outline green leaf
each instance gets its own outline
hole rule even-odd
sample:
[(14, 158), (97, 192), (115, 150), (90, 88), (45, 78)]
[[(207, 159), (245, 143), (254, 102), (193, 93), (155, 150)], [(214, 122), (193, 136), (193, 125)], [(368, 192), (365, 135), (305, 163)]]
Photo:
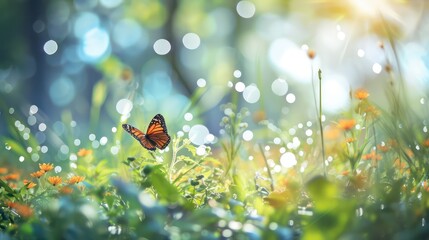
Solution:
[(97, 107), (101, 106), (104, 102), (106, 98), (107, 87), (104, 81), (100, 81), (96, 83), (93, 89), (92, 104)]
[(307, 187), (310, 195), (314, 202), (314, 205), (317, 210), (323, 211), (327, 211), (332, 209), (336, 207), (336, 202), (339, 195), (339, 191), (336, 185), (328, 181), (325, 177), (320, 176), (314, 178), (308, 182)]
[(18, 155), (22, 156), (29, 157), (29, 155), (27, 151), (25, 149), (20, 143), (13, 139), (5, 137), (2, 137), (1, 140), (3, 142), (12, 148), (10, 150), (14, 152)]

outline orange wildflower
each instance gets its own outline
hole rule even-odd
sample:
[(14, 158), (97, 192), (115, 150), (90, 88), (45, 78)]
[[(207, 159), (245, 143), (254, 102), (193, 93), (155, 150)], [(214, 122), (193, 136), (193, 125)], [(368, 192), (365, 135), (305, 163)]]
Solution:
[(14, 208), (19, 215), (25, 218), (28, 218), (32, 216), (33, 214), (33, 209), (30, 207), (26, 205), (18, 203), (15, 203), (13, 208)]
[(45, 171), (41, 170), (34, 172), (29, 175), (36, 178), (39, 178), (45, 174)]
[(8, 171), (8, 169), (3, 167), (1, 168), (0, 169), (0, 174), (6, 174)]
[(356, 124), (356, 120), (354, 119), (340, 119), (338, 123), (338, 127), (343, 130), (347, 131), (352, 129), (354, 128)]
[(55, 186), (61, 183), (62, 182), (62, 178), (58, 176), (52, 176), (48, 178), (48, 181), (54, 186)]
[(79, 150), (77, 154), (79, 157), (84, 157), (92, 154), (93, 151), (90, 149), (85, 149), (83, 148)]
[(59, 191), (61, 191), (59, 192), (65, 195), (71, 194), (73, 192), (73, 188), (66, 186), (62, 187)]
[(427, 139), (423, 141), (422, 145), (425, 147), (429, 148), (429, 139)]
[(362, 157), (363, 160), (369, 160), (378, 161), (382, 159), (382, 157), (379, 153), (378, 155), (374, 150), (370, 152), (371, 153), (366, 154), (365, 153)]
[(3, 177), (4, 179), (5, 180), (7, 181), (12, 180), (18, 180), (20, 176), (19, 173), (13, 173), (9, 174)]
[(307, 55), (310, 59), (314, 59), (315, 58), (315, 54), (316, 54), (314, 50), (310, 49), (307, 51)]
[(341, 175), (346, 176), (347, 176), (351, 173), (350, 172), (349, 170), (344, 170), (341, 174)]
[(368, 98), (369, 94), (366, 90), (362, 89), (359, 89), (355, 91), (355, 98), (360, 99), (358, 100), (363, 100), (367, 98)]
[(355, 141), (355, 138), (349, 137), (350, 138), (346, 138), (345, 142), (346, 140), (346, 143), (351, 143)]
[(377, 145), (377, 149), (378, 149), (383, 152), (385, 152), (389, 151), (390, 147), (389, 149), (389, 146), (385, 145)]
[(52, 163), (41, 163), (43, 164), (39, 164), (39, 168), (45, 172), (47, 172), (53, 169), (54, 167)]
[(33, 182), (26, 179), (23, 180), (24, 185), (26, 185), (27, 189), (29, 189), (33, 188), (38, 184), (36, 184)]
[(86, 177), (80, 176), (73, 176), (69, 179), (68, 183), (69, 181), (69, 184), (76, 184), (83, 181), (85, 178)]

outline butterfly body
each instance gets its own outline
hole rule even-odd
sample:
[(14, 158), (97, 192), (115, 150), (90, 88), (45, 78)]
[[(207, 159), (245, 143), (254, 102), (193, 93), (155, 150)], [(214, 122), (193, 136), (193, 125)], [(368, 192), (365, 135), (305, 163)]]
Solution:
[(145, 133), (138, 129), (128, 124), (123, 124), (122, 127), (126, 131), (136, 139), (145, 148), (152, 151), (156, 150), (156, 148), (165, 149), (169, 143), (171, 139), (168, 134), (167, 129), (164, 118), (161, 114), (157, 114), (151, 121), (148, 126), (146, 133)]

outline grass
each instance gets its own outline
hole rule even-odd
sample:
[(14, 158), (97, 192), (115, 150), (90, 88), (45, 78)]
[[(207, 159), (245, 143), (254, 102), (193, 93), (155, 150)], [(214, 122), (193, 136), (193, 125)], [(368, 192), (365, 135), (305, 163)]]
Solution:
[[(80, 146), (75, 146), (73, 129), (67, 129), (66, 134), (53, 138), (67, 147), (67, 159), (56, 161), (61, 154), (51, 150), (42, 154), (41, 147), (20, 113), (9, 114), (6, 118), (9, 136), (0, 138), (6, 149), (0, 156), (4, 164), (0, 167), (0, 238), (27, 239), (91, 238), (128, 239), (140, 238), (153, 239), (334, 239), (399, 239), (428, 238), (429, 230), (426, 223), (429, 211), (429, 185), (428, 180), (429, 152), (428, 120), (424, 104), (417, 111), (409, 108), (410, 103), (395, 84), (388, 84), (387, 96), (390, 104), (385, 108), (371, 102), (371, 93), (362, 89), (352, 91), (350, 110), (323, 122), (322, 90), (319, 86), (319, 98), (316, 102), (317, 120), (314, 124), (278, 127), (267, 120), (258, 118), (256, 127), (250, 127), (250, 112), (245, 108), (239, 109), (237, 102), (224, 105), (221, 111), (225, 114), (220, 123), (223, 131), (216, 143), (199, 151), (183, 134), (171, 133), (172, 139), (168, 151), (147, 152), (132, 138), (123, 138), (118, 118), (117, 131), (111, 133), (110, 140), (104, 145), (84, 140)], [(107, 87), (103, 81), (94, 87), (91, 127), (102, 121), (98, 113), (105, 104)], [(71, 112), (65, 112), (62, 119), (64, 126), (69, 126), (73, 118)], [(243, 141), (242, 132), (251, 129), (255, 137), (250, 141)], [(199, 90), (189, 106), (195, 107), (204, 92)], [(312, 130), (314, 143), (306, 143), (307, 130)], [(2, 112), (7, 113), (10, 106), (3, 106)], [(323, 82), (320, 70), (318, 74), (319, 83)], [(25, 162), (16, 162), (22, 156)]]

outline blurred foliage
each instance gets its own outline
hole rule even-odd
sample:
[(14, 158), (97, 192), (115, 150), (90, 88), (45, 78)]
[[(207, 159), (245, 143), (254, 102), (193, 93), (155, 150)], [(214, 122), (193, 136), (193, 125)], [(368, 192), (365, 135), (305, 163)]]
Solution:
[[(0, 239), (315, 239), (429, 239), (427, 220), (429, 216), (429, 147), (427, 95), (409, 87), (414, 67), (405, 68), (409, 59), (397, 47), (408, 33), (395, 16), (398, 8), (414, 9), (405, 1), (377, 1), (378, 8), (362, 8), (361, 1), (283, 1), (279, 0), (231, 1), (160, 1), (154, 0), (134, 1), (28, 1), (1, 2), (0, 27), (6, 44), (0, 44), (0, 91), (1, 143), (0, 161)], [(333, 51), (338, 43), (325, 39), (301, 26), (302, 22), (314, 23), (315, 16), (324, 20), (318, 27), (325, 31), (324, 24), (337, 26), (335, 34), (323, 32), (322, 36), (346, 36), (347, 27), (359, 22), (354, 30), (359, 34), (365, 32), (381, 40), (379, 44), (371, 43), (364, 63), (381, 63), (361, 72), (356, 59), (351, 62), (362, 81), (380, 85), (383, 90), (360, 88), (351, 79), (347, 89), (347, 99), (334, 99), (336, 103), (348, 102), (340, 111), (328, 111), (323, 103), (340, 89), (326, 88), (323, 84), (330, 81), (329, 75), (314, 82), (315, 70), (321, 58), (328, 62), (327, 71), (342, 72)], [(171, 139), (169, 146), (164, 150), (148, 151), (122, 130), (122, 123), (129, 122), (143, 130), (155, 112), (164, 114)], [(349, 38), (341, 51), (341, 58), (368, 38)], [(196, 33), (198, 45), (194, 50), (184, 38), (187, 33)], [(154, 43), (166, 38), (171, 46), (158, 49)], [(283, 76), (288, 79), (272, 85), (272, 76)], [(34, 91), (27, 95), (22, 93), (23, 86)], [(308, 68), (308, 76), (296, 74)], [(311, 50), (307, 44), (317, 46), (320, 51)], [(21, 31), (27, 31), (29, 38), (23, 38)], [(57, 44), (45, 46), (51, 38)], [(16, 11), (32, 14), (10, 14)], [(307, 78), (314, 81), (301, 84)]]

